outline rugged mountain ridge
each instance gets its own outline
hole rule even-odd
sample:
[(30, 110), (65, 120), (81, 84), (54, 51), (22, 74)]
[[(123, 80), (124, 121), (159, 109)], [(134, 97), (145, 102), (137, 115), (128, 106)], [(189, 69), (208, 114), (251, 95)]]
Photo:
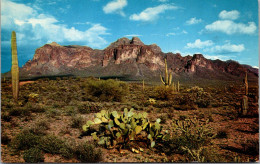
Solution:
[(160, 47), (155, 44), (149, 45), (145, 45), (138, 37), (133, 37), (131, 40), (127, 38), (121, 38), (111, 44), (103, 50), (98, 50), (85, 46), (69, 45), (71, 46), (62, 46), (54, 42), (50, 44), (46, 44), (36, 50), (33, 59), (27, 62), (21, 69), (21, 75), (25, 77), (45, 76), (54, 75), (64, 75), (99, 76), (99, 77), (106, 76), (127, 76), (131, 79), (140, 78), (151, 78), (158, 76), (164, 68), (164, 58), (167, 58), (168, 67), (176, 77), (182, 76), (191, 77), (196, 77), (216, 79), (229, 79), (243, 77), (246, 71), (247, 71), (250, 77), (258, 78), (258, 69), (253, 68), (250, 66), (240, 64), (234, 61), (208, 60), (201, 54), (195, 54), (192, 56), (186, 56), (182, 57), (180, 53), (163, 53), (160, 48)]

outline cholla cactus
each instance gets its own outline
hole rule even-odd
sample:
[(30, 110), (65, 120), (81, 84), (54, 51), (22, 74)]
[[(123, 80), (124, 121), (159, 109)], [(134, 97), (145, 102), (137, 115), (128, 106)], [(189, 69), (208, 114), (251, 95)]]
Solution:
[(168, 74), (167, 61), (165, 57), (165, 78), (164, 78), (160, 75), (161, 80), (163, 84), (167, 87), (171, 85), (172, 83), (172, 74), (169, 72)]
[(11, 43), (12, 55), (12, 65), (11, 69), (12, 79), (12, 85), (13, 97), (16, 101), (18, 99), (19, 91), (19, 69), (18, 64), (17, 49), (16, 38), (16, 34), (14, 30), (12, 33)]

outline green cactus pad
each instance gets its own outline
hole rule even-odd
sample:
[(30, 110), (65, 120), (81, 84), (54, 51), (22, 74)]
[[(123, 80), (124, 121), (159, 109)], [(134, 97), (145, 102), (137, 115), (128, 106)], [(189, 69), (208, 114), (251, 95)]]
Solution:
[(118, 118), (118, 114), (117, 111), (113, 111), (112, 113), (113, 117)]
[(94, 121), (95, 124), (99, 124), (103, 122), (98, 118), (95, 118)]
[(119, 127), (122, 129), (125, 129), (125, 124), (124, 123), (120, 123)]
[(102, 116), (101, 113), (97, 113), (96, 116), (96, 117), (101, 119)]
[(140, 126), (136, 126), (135, 129), (135, 133), (138, 134), (142, 131), (142, 127)]
[(101, 110), (101, 114), (103, 117), (106, 113), (106, 111), (105, 110)]
[(87, 131), (89, 126), (85, 125), (82, 126), (83, 131)]
[(151, 147), (154, 147), (155, 145), (155, 141), (152, 141), (151, 143)]
[(116, 118), (114, 120), (116, 125), (118, 125), (119, 127), (120, 123), (119, 120)]

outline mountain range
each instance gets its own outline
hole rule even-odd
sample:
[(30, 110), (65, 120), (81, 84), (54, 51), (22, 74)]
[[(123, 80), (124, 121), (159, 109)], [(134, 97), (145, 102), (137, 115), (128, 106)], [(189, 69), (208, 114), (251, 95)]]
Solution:
[(258, 69), (252, 67), (248, 65), (243, 65), (231, 60), (226, 61), (206, 59), (202, 54), (195, 54), (192, 56), (182, 56), (178, 53), (163, 53), (160, 47), (155, 44), (149, 45), (145, 45), (138, 37), (134, 37), (131, 39), (125, 38), (121, 38), (111, 44), (106, 48), (102, 50), (95, 49), (85, 46), (74, 45), (64, 46), (54, 43), (46, 44), (36, 50), (33, 59), (28, 61), (20, 70), (20, 76), (25, 77), (56, 76), (67, 75), (84, 76), (107, 77), (123, 77), (132, 80), (149, 79), (151, 80), (158, 79), (159, 75), (164, 73), (165, 64), (164, 59), (167, 61), (168, 68), (176, 79), (183, 77), (190, 78), (199, 78), (214, 79), (229, 80), (240, 79), (244, 78), (246, 71), (249, 77), (258, 80)]

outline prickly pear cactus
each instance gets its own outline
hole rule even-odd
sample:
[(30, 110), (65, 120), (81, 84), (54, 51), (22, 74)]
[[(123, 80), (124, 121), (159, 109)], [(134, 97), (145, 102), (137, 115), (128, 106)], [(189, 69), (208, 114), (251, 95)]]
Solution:
[[(91, 134), (94, 140), (96, 140), (100, 145), (104, 145), (108, 148), (113, 148), (120, 144), (126, 145), (135, 140), (141, 139), (149, 142), (151, 147), (154, 146), (157, 139), (167, 139), (168, 136), (162, 133), (162, 127), (160, 124), (160, 118), (155, 123), (151, 123), (147, 117), (147, 112), (139, 113), (135, 113), (133, 108), (128, 111), (127, 107), (122, 114), (116, 111), (111, 112), (103, 110), (99, 113), (96, 113), (93, 121), (88, 121), (83, 127), (83, 131), (88, 132), (94, 125), (99, 125), (98, 131), (94, 132)], [(145, 139), (141, 134), (143, 131), (146, 135)]]

